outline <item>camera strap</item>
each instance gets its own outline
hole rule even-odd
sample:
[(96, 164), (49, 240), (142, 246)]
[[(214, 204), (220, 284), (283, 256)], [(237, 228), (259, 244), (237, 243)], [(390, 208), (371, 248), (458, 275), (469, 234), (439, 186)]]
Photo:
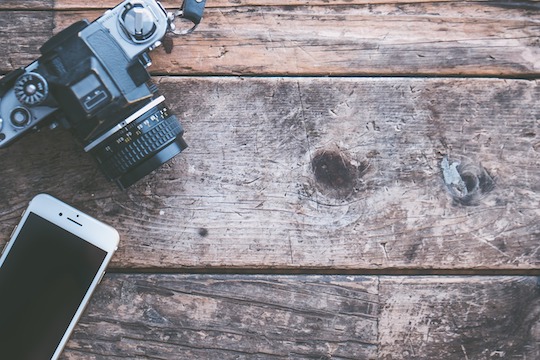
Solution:
[[(206, 0), (184, 0), (181, 8), (172, 13), (169, 13), (169, 26), (168, 31), (176, 35), (185, 35), (189, 34), (195, 30), (201, 21), (203, 16)], [(177, 19), (183, 19), (187, 20), (191, 23), (191, 27), (186, 29), (180, 29), (177, 25)]]

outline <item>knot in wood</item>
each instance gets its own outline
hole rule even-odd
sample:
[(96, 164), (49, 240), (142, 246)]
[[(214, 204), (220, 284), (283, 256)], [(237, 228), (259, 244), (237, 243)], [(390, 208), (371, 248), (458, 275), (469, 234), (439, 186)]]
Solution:
[(494, 180), (486, 169), (480, 165), (474, 164), (467, 160), (450, 162), (446, 156), (444, 156), (441, 165), (443, 177), (446, 186), (452, 196), (455, 203), (466, 206), (478, 205), (479, 200), (486, 194), (493, 190), (495, 184)]
[(332, 150), (322, 150), (315, 154), (311, 162), (313, 172), (315, 179), (320, 186), (337, 197), (346, 197), (352, 193), (357, 185), (358, 179), (362, 174), (366, 167), (364, 164), (355, 166), (348, 157), (340, 151)]

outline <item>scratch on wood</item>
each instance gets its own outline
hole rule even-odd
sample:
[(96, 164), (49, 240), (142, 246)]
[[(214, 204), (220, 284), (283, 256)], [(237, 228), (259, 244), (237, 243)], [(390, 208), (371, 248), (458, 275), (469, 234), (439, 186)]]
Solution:
[(290, 256), (291, 264), (294, 264), (294, 259), (293, 255), (292, 242), (290, 235), (289, 236), (288, 238), (289, 242), (289, 246)]
[(388, 244), (385, 242), (381, 242), (380, 245), (382, 248), (384, 254), (385, 260), (388, 260), (389, 259), (387, 250), (386, 246)]
[(461, 348), (465, 357), (465, 360), (469, 360), (466, 350), (464, 346), (465, 345), (461, 345)]

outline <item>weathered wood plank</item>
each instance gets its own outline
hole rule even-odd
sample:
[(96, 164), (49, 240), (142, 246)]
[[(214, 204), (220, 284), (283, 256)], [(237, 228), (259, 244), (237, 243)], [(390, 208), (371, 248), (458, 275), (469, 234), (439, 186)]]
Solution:
[[(252, 6), (323, 6), (346, 5), (361, 5), (383, 3), (408, 3), (427, 2), (431, 3), (448, 2), (452, 0), (395, 0), (391, 1), (385, 0), (334, 0), (331, 2), (327, 0), (213, 0), (207, 1), (206, 8), (217, 7), (229, 7)], [(54, 5), (56, 9), (106, 8), (113, 7), (119, 2), (115, 0), (99, 0), (88, 3), (81, 4), (80, 0), (56, 0)], [(182, 1), (180, 0), (160, 0), (164, 7), (168, 9), (172, 9), (177, 8)]]
[[(391, 3), (395, 4), (406, 3), (428, 3), (457, 2), (450, 0), (351, 0), (334, 0), (330, 1), (326, 0), (211, 0), (207, 2), (207, 7), (229, 7), (252, 6), (316, 6), (355, 5), (366, 5), (384, 3), (384, 4)], [(116, 6), (119, 1), (115, 0), (97, 0), (90, 3), (81, 3), (80, 0), (56, 0), (54, 5), (56, 9), (106, 8)], [(537, 1), (517, 2), (503, 1), (491, 2), (508, 7), (512, 7), (535, 8), (539, 5)], [(160, 0), (164, 7), (173, 9), (179, 6), (182, 0)], [(473, 1), (476, 2), (489, 0)]]
[[(436, 3), (386, 4), (324, 6), (252, 6), (209, 8), (206, 13), (205, 20), (196, 33), (186, 37), (173, 39), (170, 55), (162, 48), (153, 53), (154, 61), (152, 72), (184, 75), (203, 74), (306, 75), (398, 75), (402, 74), (431, 75), (443, 75), (538, 76), (540, 63), (536, 60), (540, 57), (537, 28), (540, 12), (522, 8), (506, 8), (494, 6), (490, 2), (452, 3)], [(15, 66), (27, 65), (29, 55), (37, 56), (37, 50), (43, 41), (28, 35), (31, 30), (39, 35), (50, 34), (52, 30), (38, 31), (13, 17), (7, 12), (0, 12), (0, 23), (26, 35), (17, 37), (17, 42), (31, 51), (21, 54), (22, 58), (17, 58), (17, 53), (9, 52), (13, 66), (1, 66), (0, 71), (7, 72)], [(55, 33), (82, 18), (95, 19), (103, 11), (55, 11)], [(46, 16), (35, 11), (26, 16)], [(0, 46), (11, 40), (1, 38)]]
[(54, 0), (22, 0), (24, 1), (16, 0), (2, 0), (0, 3), (0, 11), (8, 9), (10, 10), (17, 9), (39, 10), (52, 9), (54, 6)]
[(537, 278), (517, 277), (363, 277), (327, 276), (268, 276), (111, 274), (106, 276), (76, 329), (63, 356), (64, 359), (106, 359), (116, 357), (136, 359), (412, 359), (537, 359), (540, 355), (540, 296)]
[(477, 360), (508, 359), (518, 359), (527, 360), (540, 358), (540, 293), (537, 278), (490, 277), (486, 278), (456, 277), (443, 278), (381, 277), (380, 282), (379, 355), (378, 359), (473, 359)]
[[(481, 79), (420, 79), (406, 78), (362, 79), (310, 78), (163, 78), (157, 79), (173, 110), (183, 119), (190, 149), (124, 193), (105, 181), (92, 161), (63, 130), (30, 135), (0, 153), (0, 243), (4, 243), (26, 202), (38, 192), (47, 192), (64, 199), (116, 227), (121, 233), (121, 246), (113, 261), (113, 267), (305, 269), (538, 269), (540, 262), (540, 107), (540, 86), (536, 81)], [(445, 155), (452, 164), (461, 161), (458, 178), (469, 190), (466, 196), (448, 175), (445, 182), (442, 169)]]
[(0, 58), (0, 71), (5, 72), (10, 71), (16, 68), (27, 65), (39, 56), (39, 47), (53, 35), (52, 31), (54, 24), (54, 15), (49, 12), (31, 11), (12, 11), (6, 12), (0, 11), (0, 48), (2, 51)]
[[(213, 0), (207, 2), (206, 7), (211, 8), (241, 7), (262, 6), (335, 6), (342, 5), (353, 6), (357, 5), (392, 4), (427, 3), (433, 4), (444, 3), (453, 3), (457, 1), (453, 0), (346, 0), (335, 0), (331, 1), (325, 0)], [(90, 2), (82, 2), (78, 0), (26, 0), (22, 1), (18, 0), (3, 0), (0, 4), (0, 10), (24, 9), (35, 10), (53, 10), (58, 11), (79, 9), (97, 9), (104, 10), (115, 6), (122, 0), (97, 0)], [(537, 1), (518, 2), (502, 1), (495, 2), (491, 0), (491, 5), (501, 6), (507, 8), (519, 8), (537, 10), (540, 6)], [(172, 11), (178, 8), (182, 1), (176, 0), (161, 0), (160, 3), (167, 9)], [(490, 2), (487, 0), (469, 1), (472, 2)]]
[[(90, 2), (82, 2), (79, 0), (26, 0), (22, 1), (18, 0), (3, 0), (0, 3), (0, 10), (7, 9), (53, 9), (57, 11), (77, 9), (103, 9), (112, 8), (123, 0), (97, 0)], [(333, 0), (331, 5), (329, 1), (321, 0), (225, 0), (211, 0), (206, 3), (206, 8), (219, 7), (263, 6), (306, 6), (351, 5), (364, 5), (370, 3), (384, 3), (389, 2), (386, 0), (376, 0), (372, 1), (360, 0)], [(180, 5), (183, 0), (159, 0), (162, 5), (167, 9), (176, 10)], [(448, 0), (394, 0), (393, 3), (427, 2), (432, 2), (450, 1)]]
[(377, 279), (360, 277), (351, 278), (307, 276), (294, 277), (246, 276), (147, 275), (107, 275), (68, 344), (63, 359), (102, 359), (120, 356), (131, 359), (306, 359), (375, 359), (377, 348), (377, 324), (378, 310)]
[[(317, 7), (254, 7), (207, 9), (204, 22), (195, 34), (174, 40), (171, 55), (160, 49), (154, 56), (154, 73), (192, 74), (350, 75), (384, 75), (407, 74), (430, 75), (495, 75), (526, 76), (539, 73), (540, 67), (538, 60), (540, 53), (537, 44), (537, 25), (540, 18), (540, 12), (518, 9), (508, 9), (490, 6), (485, 3), (424, 4)], [(75, 19), (58, 12), (57, 25), (60, 29)], [(99, 15), (74, 12), (75, 17)]]
[[(56, 11), (79, 9), (107, 9), (116, 6), (122, 0), (97, 0), (90, 2), (82, 2), (79, 0), (26, 0), (22, 1), (18, 0), (3, 0), (0, 3), (0, 10), (25, 9), (37, 10), (52, 9)], [(326, 0), (229, 0), (212, 0), (207, 2), (206, 8), (225, 7), (262, 6), (323, 6), (334, 5), (361, 5), (377, 3), (388, 3), (388, 0), (375, 0), (371, 1), (361, 0), (333, 0), (331, 4)], [(160, 2), (166, 9), (174, 10), (179, 8), (183, 0), (161, 0)], [(447, 2), (450, 0), (395, 0), (391, 2), (393, 3), (430, 2), (428, 3)]]

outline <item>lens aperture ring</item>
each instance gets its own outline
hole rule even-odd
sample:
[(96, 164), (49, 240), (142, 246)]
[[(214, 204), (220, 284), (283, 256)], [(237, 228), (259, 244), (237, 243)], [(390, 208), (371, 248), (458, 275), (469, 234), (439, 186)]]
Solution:
[(184, 132), (178, 120), (174, 115), (169, 115), (166, 107), (162, 107), (148, 115), (144, 116), (123, 129), (101, 146), (96, 147), (92, 152), (100, 164), (104, 172), (112, 179), (119, 177), (144, 160), (151, 156), (169, 143), (175, 140), (178, 135)]

